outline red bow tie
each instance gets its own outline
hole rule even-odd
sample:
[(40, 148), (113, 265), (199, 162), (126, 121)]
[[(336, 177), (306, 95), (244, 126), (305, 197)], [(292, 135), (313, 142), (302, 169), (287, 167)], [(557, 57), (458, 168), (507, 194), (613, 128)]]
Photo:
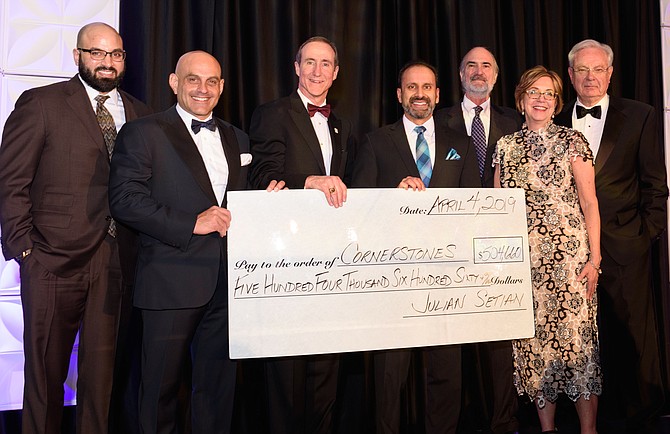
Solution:
[(307, 106), (310, 117), (314, 117), (315, 113), (319, 112), (324, 116), (327, 118), (329, 117), (331, 111), (330, 106), (330, 104), (326, 104), (322, 106), (317, 106), (310, 103), (308, 103)]

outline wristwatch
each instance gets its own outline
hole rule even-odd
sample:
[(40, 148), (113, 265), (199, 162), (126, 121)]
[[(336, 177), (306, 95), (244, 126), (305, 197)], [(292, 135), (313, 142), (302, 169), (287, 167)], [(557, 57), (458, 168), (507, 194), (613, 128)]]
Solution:
[(25, 260), (32, 252), (32, 248), (30, 248), (25, 250), (20, 254), (21, 255), (15, 257), (14, 259), (17, 263), (21, 264), (23, 260)]

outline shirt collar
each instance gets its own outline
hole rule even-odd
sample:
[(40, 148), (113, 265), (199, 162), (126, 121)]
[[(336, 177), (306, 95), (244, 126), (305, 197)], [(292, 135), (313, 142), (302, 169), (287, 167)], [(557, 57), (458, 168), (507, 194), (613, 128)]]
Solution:
[[(431, 136), (435, 133), (435, 128), (434, 119), (432, 115), (423, 125), (426, 129), (423, 136)], [(420, 126), (417, 124), (415, 124), (406, 117), (406, 115), (403, 115), (403, 124), (406, 134), (414, 133), (414, 127)]]
[(104, 103), (106, 104), (119, 105), (119, 93), (116, 87), (107, 93), (103, 93), (93, 88), (84, 81), (81, 76), (78, 77), (83, 85), (88, 97), (93, 103), (97, 103), (94, 98), (101, 94), (108, 95), (109, 99)]
[[(299, 88), (297, 91), (299, 96), (302, 101), (305, 108), (307, 110), (307, 103), (315, 105), (302, 93), (302, 92)], [(324, 106), (327, 102), (325, 99), (322, 105), (321, 103), (321, 106)]]
[(601, 107), (601, 112), (604, 113), (607, 109), (609, 105), (609, 96), (610, 95), (606, 94), (605, 95), (602, 99), (592, 106), (588, 106), (584, 104), (580, 101), (579, 96), (577, 99), (577, 104), (574, 104), (576, 108), (576, 105), (580, 105), (586, 108), (587, 109), (589, 109), (598, 105), (602, 106)]
[(209, 121), (213, 116), (211, 112), (205, 120), (197, 118), (191, 114), (186, 111), (177, 103), (176, 108), (177, 112), (185, 124), (188, 130), (191, 131), (192, 120), (203, 121)]
[[(478, 105), (473, 102), (466, 96), (464, 94), (463, 101), (463, 106), (466, 111), (475, 113), (474, 112), (474, 108)], [(486, 101), (479, 105), (483, 108), (482, 113), (488, 113), (490, 105), (490, 98), (487, 98)]]

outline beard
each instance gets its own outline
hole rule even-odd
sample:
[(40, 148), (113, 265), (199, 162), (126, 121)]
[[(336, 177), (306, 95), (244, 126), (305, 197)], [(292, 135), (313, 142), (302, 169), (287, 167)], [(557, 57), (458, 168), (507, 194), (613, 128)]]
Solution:
[[(463, 83), (464, 91), (467, 93), (471, 93), (477, 95), (484, 96), (488, 96), (492, 90), (493, 86), (486, 81), (485, 77), (477, 75), (473, 75), (469, 80)], [(474, 80), (479, 80), (475, 83)]]
[[(117, 69), (103, 66), (99, 66), (93, 71), (85, 66), (83, 62), (80, 62), (78, 67), (81, 78), (91, 87), (99, 92), (106, 93), (118, 87), (123, 78), (125, 71), (120, 72), (119, 74)], [(101, 70), (113, 70), (118, 74), (113, 78), (100, 78), (95, 76), (96, 72)]]
[[(417, 119), (425, 119), (431, 116), (434, 110), (434, 106), (429, 98), (425, 97), (413, 97), (409, 99), (408, 103), (403, 103), (402, 105), (405, 112), (409, 114), (412, 118)], [(417, 110), (412, 107), (412, 103), (416, 101), (425, 101), (427, 104), (426, 108), (422, 110)]]

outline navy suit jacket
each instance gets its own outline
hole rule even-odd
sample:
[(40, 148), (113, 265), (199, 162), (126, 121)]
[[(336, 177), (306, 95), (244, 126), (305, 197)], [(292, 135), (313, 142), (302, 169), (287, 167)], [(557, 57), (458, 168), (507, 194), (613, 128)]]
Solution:
[[(309, 175), (327, 175), (319, 143), (308, 113), (298, 94), (295, 90), (291, 95), (260, 106), (253, 112), (249, 133), (253, 158), (250, 170), (250, 180), (252, 188), (265, 189), (272, 180), (284, 180), (288, 188), (303, 188), (305, 180)], [(328, 122), (331, 134), (332, 146), (332, 156), (330, 170), (330, 175), (340, 177), (347, 185), (355, 143), (352, 133), (351, 122), (338, 118), (332, 110)]]
[[(203, 161), (183, 121), (174, 106), (166, 111), (128, 123), (119, 132), (111, 165), (110, 186), (110, 205), (114, 218), (127, 224), (139, 232), (140, 242), (136, 274), (134, 304), (138, 307), (148, 309), (196, 308), (204, 305), (211, 299), (217, 286), (220, 268), (226, 266), (226, 241), (217, 234), (197, 235), (192, 234), (198, 214), (218, 204)], [(248, 168), (241, 166), (240, 154), (248, 151), (248, 137), (244, 132), (221, 120), (216, 119), (228, 165), (229, 173), (227, 191), (245, 189)]]
[[(489, 132), (487, 139), (487, 150), (483, 174), (481, 181), (481, 186), (486, 187), (493, 187), (494, 171), (492, 165), (492, 158), (498, 140), (505, 135), (511, 134), (521, 129), (522, 123), (522, 119), (517, 111), (509, 108), (491, 105), (490, 110), (491, 115)], [(461, 105), (460, 104), (435, 111), (435, 121), (444, 123), (449, 127), (463, 134), (467, 134), (466, 128)]]
[[(634, 100), (611, 97), (601, 141), (595, 163), (595, 181), (601, 219), (601, 247), (620, 264), (625, 265), (649, 251), (652, 241), (662, 233), (666, 226), (666, 204), (668, 193), (663, 152), (659, 139), (655, 111), (651, 106)], [(572, 114), (575, 101), (571, 101), (555, 119), (556, 124), (572, 127)]]
[[(405, 176), (419, 177), (419, 173), (406, 136), (402, 118), (396, 123), (383, 127), (368, 134), (358, 150), (352, 176), (352, 187), (373, 188), (395, 188)], [(455, 187), (480, 187), (479, 173), (474, 148), (470, 146), (468, 137), (435, 122), (435, 161), (431, 179), (428, 187), (450, 188)], [(447, 160), (447, 156), (453, 148), (460, 158)]]

